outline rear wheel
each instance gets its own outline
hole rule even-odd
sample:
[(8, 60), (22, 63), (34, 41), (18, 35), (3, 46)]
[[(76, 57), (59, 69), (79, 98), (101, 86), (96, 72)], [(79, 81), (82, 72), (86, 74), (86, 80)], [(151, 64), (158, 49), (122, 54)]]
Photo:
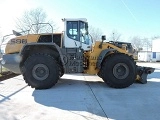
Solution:
[(59, 78), (59, 70), (57, 62), (51, 56), (44, 54), (36, 54), (29, 57), (24, 64), (23, 69), (23, 75), (26, 82), (30, 86), (33, 88), (40, 89), (46, 89), (50, 88), (57, 83), (57, 82)]
[(107, 57), (103, 63), (101, 71), (102, 77), (102, 78), (105, 82), (107, 84), (111, 87), (118, 88), (124, 88), (129, 86), (134, 83), (136, 76), (136, 66), (134, 60), (129, 56), (124, 54), (118, 53), (116, 54), (114, 54), (108, 57)]
[(64, 74), (64, 70), (62, 65), (59, 65), (59, 75), (61, 78)]

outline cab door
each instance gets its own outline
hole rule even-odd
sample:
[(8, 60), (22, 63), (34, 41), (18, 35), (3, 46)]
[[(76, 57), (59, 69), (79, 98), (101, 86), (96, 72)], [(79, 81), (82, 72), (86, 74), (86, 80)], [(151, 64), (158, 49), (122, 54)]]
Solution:
[(88, 24), (86, 22), (82, 21), (66, 21), (65, 24), (65, 30), (64, 45), (65, 48), (77, 48), (81, 47), (83, 50), (88, 51), (86, 50), (91, 50), (91, 44), (92, 46), (91, 38), (90, 40), (88, 33), (87, 35), (88, 31)]

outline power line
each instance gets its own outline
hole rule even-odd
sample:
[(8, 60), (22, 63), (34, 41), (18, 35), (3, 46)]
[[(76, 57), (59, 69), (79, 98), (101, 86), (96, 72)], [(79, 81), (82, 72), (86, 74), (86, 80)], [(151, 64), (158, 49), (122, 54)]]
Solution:
[(121, 0), (121, 1), (126, 8), (129, 12), (134, 20), (137, 22), (138, 22), (138, 21), (134, 14), (133, 13), (123, 0)]

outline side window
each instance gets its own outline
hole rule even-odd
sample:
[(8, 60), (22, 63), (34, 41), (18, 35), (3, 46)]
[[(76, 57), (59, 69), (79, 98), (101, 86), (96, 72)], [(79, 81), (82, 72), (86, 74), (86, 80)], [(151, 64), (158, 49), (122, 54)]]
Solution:
[(80, 22), (80, 39), (82, 43), (89, 45), (89, 37), (90, 36), (86, 35), (87, 30), (86, 29), (86, 23), (82, 22)]
[(79, 41), (78, 36), (78, 22), (74, 21), (68, 21), (67, 24), (67, 36), (72, 39)]

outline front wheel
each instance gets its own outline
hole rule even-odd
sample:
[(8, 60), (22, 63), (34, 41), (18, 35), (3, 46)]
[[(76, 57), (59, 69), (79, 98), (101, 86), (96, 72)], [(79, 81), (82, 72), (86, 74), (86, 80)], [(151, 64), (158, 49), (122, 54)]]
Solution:
[(58, 65), (55, 60), (51, 56), (44, 54), (36, 54), (29, 57), (24, 64), (23, 69), (23, 75), (26, 82), (30, 86), (33, 88), (40, 89), (46, 89), (50, 88), (57, 83), (57, 82), (59, 78), (59, 70)]
[(124, 88), (129, 86), (134, 83), (136, 76), (136, 66), (134, 60), (129, 56), (125, 54), (117, 53), (115, 54), (113, 54), (106, 58), (103, 63), (101, 71), (102, 73), (102, 78), (106, 84), (107, 84), (111, 87), (118, 88)]

